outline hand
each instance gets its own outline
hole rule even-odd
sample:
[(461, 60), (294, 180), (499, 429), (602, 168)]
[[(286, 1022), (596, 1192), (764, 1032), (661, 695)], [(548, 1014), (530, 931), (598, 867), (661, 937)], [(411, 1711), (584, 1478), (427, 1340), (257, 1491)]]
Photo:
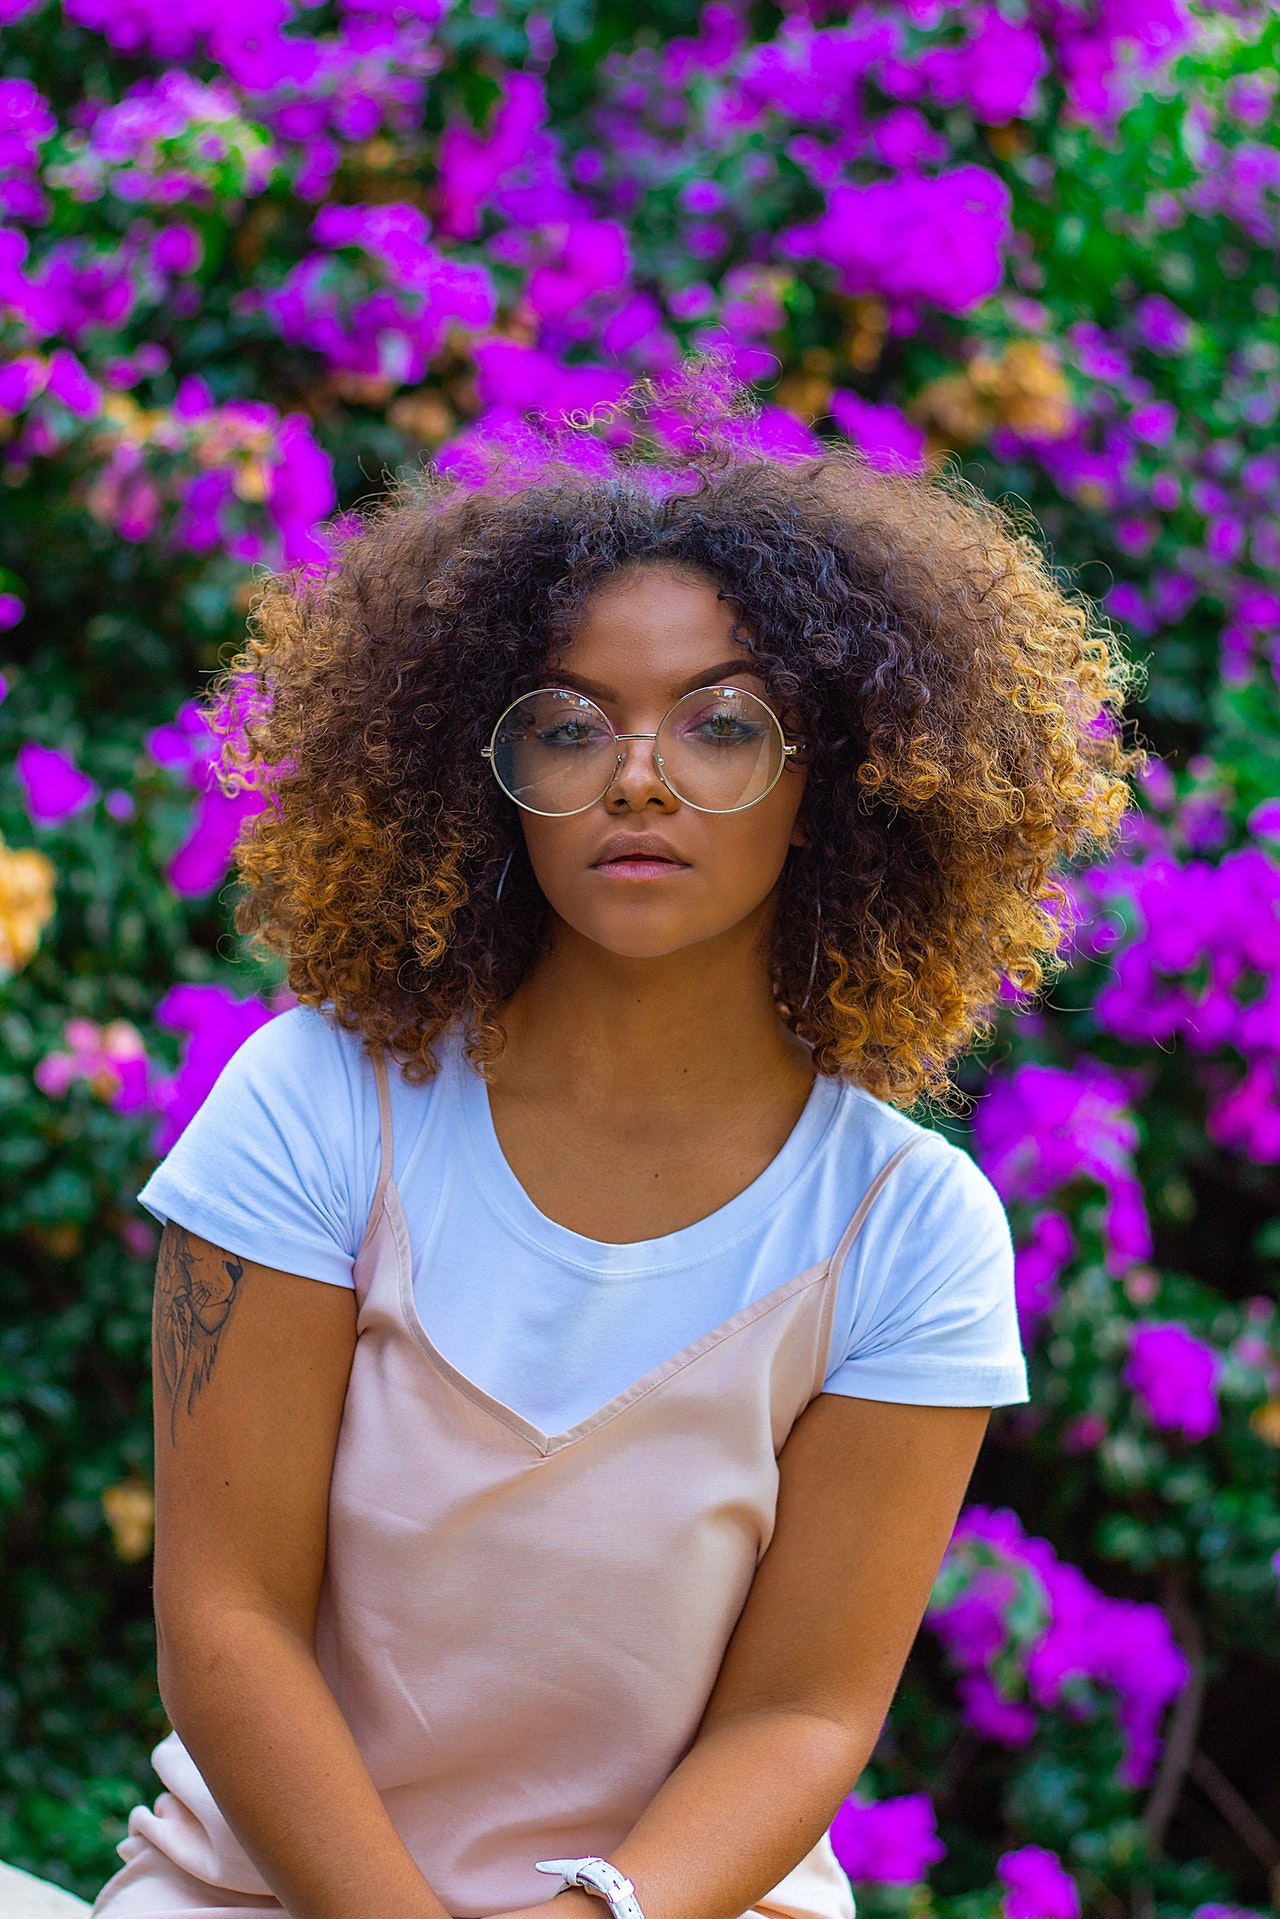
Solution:
[(491, 1916), (491, 1919), (608, 1919), (608, 1909), (605, 1904), (580, 1888), (572, 1887), (539, 1904)]

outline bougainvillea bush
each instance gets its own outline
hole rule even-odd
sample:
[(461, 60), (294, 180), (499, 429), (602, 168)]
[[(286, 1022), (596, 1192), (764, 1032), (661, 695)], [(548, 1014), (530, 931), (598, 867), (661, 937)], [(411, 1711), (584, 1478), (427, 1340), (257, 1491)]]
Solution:
[(280, 980), (230, 933), (230, 852), (255, 795), (223, 791), (199, 692), (239, 636), (263, 567), (326, 564), (326, 526), (425, 456), (467, 475), (489, 444), (620, 432), (616, 402), (643, 375), (661, 392), (687, 355), (709, 355), (760, 402), (744, 434), (784, 458), (842, 438), (879, 464), (949, 463), (1028, 520), (1108, 615), (1143, 677), (1134, 717), (1151, 754), (1119, 854), (1070, 874), (1064, 967), (1036, 1005), (1011, 986), (954, 1111), (932, 1116), (975, 1152), (1011, 1209), (1034, 1401), (998, 1419), (889, 1726), (834, 1835), (866, 1913), (1002, 1919), (1216, 1919), (1280, 1896), (1280, 1327), (1280, 285), (1279, 19), (1268, 7), (1164, 0), (785, 0), (456, 0), (0, 0), (0, 974), (0, 1855), (89, 1893), (109, 1872), (127, 1806), (152, 1791), (145, 1754), (165, 1727), (153, 1676), (147, 1335), (153, 1230), (132, 1197), (241, 1040), (282, 1007)]

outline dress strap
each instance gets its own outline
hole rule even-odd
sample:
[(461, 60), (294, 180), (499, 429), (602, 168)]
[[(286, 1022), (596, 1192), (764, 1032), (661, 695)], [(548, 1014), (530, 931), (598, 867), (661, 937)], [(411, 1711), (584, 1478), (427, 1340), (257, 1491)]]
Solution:
[(392, 1117), (386, 1058), (382, 1047), (371, 1051), (378, 1097), (380, 1130), (380, 1156), (379, 1173), (361, 1249), (371, 1240), (381, 1216), (386, 1193), (392, 1174), (393, 1150)]
[(829, 1351), (840, 1278), (847, 1258), (876, 1200), (898, 1166), (921, 1142), (924, 1134), (916, 1134), (902, 1145), (879, 1170), (866, 1190), (828, 1263), (825, 1293), (819, 1336), (815, 1379), (813, 1396), (822, 1390), (829, 1367)]

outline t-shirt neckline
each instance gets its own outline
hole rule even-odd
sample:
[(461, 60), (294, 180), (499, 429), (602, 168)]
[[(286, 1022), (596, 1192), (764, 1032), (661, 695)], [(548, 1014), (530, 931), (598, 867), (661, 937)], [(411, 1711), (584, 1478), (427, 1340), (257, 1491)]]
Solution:
[(458, 1044), (452, 1049), (448, 1069), (460, 1110), (463, 1138), (475, 1172), (477, 1197), (514, 1233), (546, 1256), (596, 1275), (647, 1275), (689, 1266), (705, 1258), (723, 1255), (729, 1245), (759, 1226), (815, 1155), (834, 1122), (841, 1102), (841, 1084), (819, 1074), (795, 1125), (774, 1158), (748, 1186), (715, 1211), (675, 1232), (647, 1239), (620, 1243), (599, 1241), (580, 1234), (546, 1216), (531, 1199), (505, 1157), (494, 1126), (487, 1085)]

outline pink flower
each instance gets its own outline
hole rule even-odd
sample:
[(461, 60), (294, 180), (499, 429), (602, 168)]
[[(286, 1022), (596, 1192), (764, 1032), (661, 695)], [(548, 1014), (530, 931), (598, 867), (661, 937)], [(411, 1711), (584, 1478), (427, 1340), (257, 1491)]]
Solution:
[(841, 1866), (854, 1883), (914, 1884), (922, 1880), (929, 1867), (944, 1857), (946, 1849), (937, 1834), (935, 1812), (926, 1794), (918, 1793), (872, 1803), (853, 1795), (842, 1805), (831, 1827), (832, 1847)]
[(1135, 1327), (1123, 1379), (1142, 1399), (1152, 1424), (1160, 1429), (1180, 1432), (1188, 1441), (1195, 1442), (1207, 1437), (1221, 1423), (1216, 1388), (1222, 1362), (1214, 1349), (1176, 1322)]
[(58, 750), (29, 741), (20, 748), (16, 758), (15, 771), (23, 791), (26, 808), (34, 823), (41, 826), (55, 825), (81, 810), (92, 802), (98, 791), (96, 783), (76, 767), (72, 759)]
[(84, 1018), (68, 1020), (64, 1028), (65, 1051), (50, 1052), (37, 1064), (33, 1077), (38, 1088), (51, 1098), (63, 1098), (76, 1079), (86, 1081), (95, 1097), (109, 1101), (117, 1111), (132, 1112), (148, 1103), (148, 1065), (143, 1038), (127, 1020), (115, 1020), (102, 1027)]
[(1044, 1847), (1029, 1846), (1003, 1854), (997, 1864), (997, 1874), (1006, 1891), (1002, 1907), (1005, 1919), (1080, 1919), (1080, 1898), (1076, 1883), (1063, 1868), (1057, 1855)]

